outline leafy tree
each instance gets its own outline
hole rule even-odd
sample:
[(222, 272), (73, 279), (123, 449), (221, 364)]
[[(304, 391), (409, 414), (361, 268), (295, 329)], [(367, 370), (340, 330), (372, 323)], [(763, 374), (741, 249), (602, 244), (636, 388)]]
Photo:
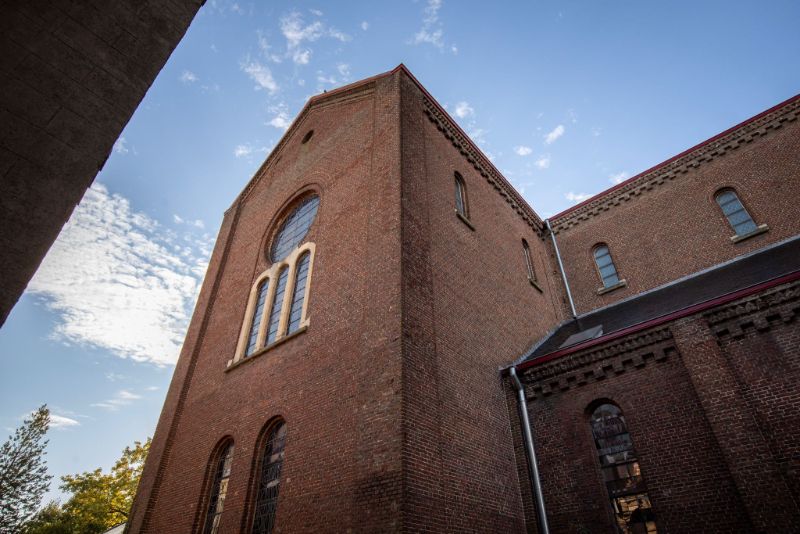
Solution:
[(44, 439), (49, 427), (50, 419), (49, 411), (44, 404), (30, 416), (0, 448), (0, 533), (19, 531), (23, 523), (33, 515), (49, 485), (51, 476), (47, 474), (47, 468), (44, 456), (48, 441)]
[(121, 457), (108, 473), (103, 473), (102, 469), (62, 477), (61, 489), (72, 495), (62, 507), (53, 502), (39, 512), (34, 519), (26, 525), (25, 534), (61, 534), (72, 533), (91, 534), (103, 532), (108, 529), (127, 520), (151, 441), (149, 438), (145, 443), (135, 442), (133, 447), (125, 447)]

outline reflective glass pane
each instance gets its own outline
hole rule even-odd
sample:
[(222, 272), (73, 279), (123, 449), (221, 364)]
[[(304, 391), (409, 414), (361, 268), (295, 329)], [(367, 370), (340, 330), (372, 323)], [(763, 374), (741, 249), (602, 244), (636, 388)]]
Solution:
[(268, 278), (259, 285), (257, 301), (251, 324), (247, 347), (245, 354), (249, 355), (257, 349), (256, 345), (259, 326), (263, 315), (265, 302), (268, 291)]
[(306, 198), (286, 217), (273, 240), (272, 248), (270, 256), (273, 262), (279, 261), (287, 257), (290, 252), (300, 244), (307, 233), (314, 220), (319, 204), (319, 197), (315, 195)]
[(299, 260), (297, 264), (297, 271), (293, 293), (288, 326), (287, 329), (287, 334), (295, 331), (299, 328), (302, 317), (302, 311), (310, 262), (310, 253), (305, 253)]
[(285, 422), (279, 422), (270, 432), (264, 450), (261, 463), (261, 470), (256, 497), (252, 534), (270, 534), (274, 528), (278, 499), (281, 473), (286, 437), (286, 426)]
[(216, 461), (214, 476), (212, 483), (205, 523), (203, 530), (204, 534), (214, 534), (218, 531), (221, 515), (223, 511), (231, 468), (233, 449), (233, 444), (229, 443), (223, 450)]
[(272, 305), (272, 309), (270, 314), (267, 328), (267, 332), (265, 344), (268, 345), (275, 341), (277, 337), (281, 313), (288, 276), (288, 268), (283, 268), (279, 274), (278, 277), (275, 295)]

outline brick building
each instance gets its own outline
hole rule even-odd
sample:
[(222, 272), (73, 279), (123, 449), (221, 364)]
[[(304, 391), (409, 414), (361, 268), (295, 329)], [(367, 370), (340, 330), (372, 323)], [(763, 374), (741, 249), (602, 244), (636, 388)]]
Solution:
[(129, 522), (128, 532), (543, 532), (791, 532), (800, 519), (799, 395), (800, 333), (795, 319), (800, 307), (800, 121), (800, 96), (781, 104), (561, 214), (543, 222), (403, 65), (392, 71), (312, 98), (226, 214), (159, 423)]

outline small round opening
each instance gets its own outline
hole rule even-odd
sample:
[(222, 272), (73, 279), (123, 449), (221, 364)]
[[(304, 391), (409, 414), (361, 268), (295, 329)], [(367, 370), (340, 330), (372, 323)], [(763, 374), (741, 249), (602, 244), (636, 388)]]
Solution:
[(312, 137), (314, 133), (314, 130), (312, 129), (306, 133), (302, 140), (302, 144), (304, 144), (308, 142)]

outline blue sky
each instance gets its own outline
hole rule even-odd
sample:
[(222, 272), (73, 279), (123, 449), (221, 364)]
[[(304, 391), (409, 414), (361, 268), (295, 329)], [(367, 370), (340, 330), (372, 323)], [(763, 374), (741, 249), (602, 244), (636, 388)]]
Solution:
[(0, 332), (0, 425), (7, 434), (36, 406), (47, 402), (55, 415), (48, 456), (51, 473), (56, 476), (110, 465), (126, 445), (152, 435), (222, 215), (278, 140), (310, 95), (391, 69), (402, 61), (474, 139), (541, 216), (548, 217), (799, 92), (800, 3), (788, 1), (697, 1), (475, 2), (444, 0), (377, 2), (260, 2), (208, 0), (131, 119), (105, 166)]

